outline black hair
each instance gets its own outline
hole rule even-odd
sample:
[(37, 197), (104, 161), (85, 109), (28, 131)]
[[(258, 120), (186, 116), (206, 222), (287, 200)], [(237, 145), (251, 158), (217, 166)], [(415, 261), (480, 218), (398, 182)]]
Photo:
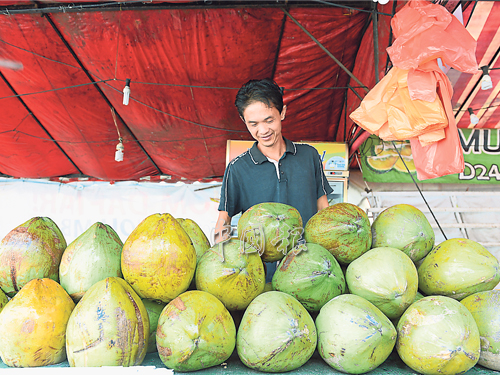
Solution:
[(283, 94), (284, 88), (280, 87), (271, 79), (266, 78), (261, 80), (251, 80), (244, 84), (239, 90), (236, 96), (235, 105), (241, 117), (243, 118), (243, 112), (249, 105), (255, 102), (261, 102), (265, 104), (269, 107), (274, 107), (281, 113), (283, 109)]

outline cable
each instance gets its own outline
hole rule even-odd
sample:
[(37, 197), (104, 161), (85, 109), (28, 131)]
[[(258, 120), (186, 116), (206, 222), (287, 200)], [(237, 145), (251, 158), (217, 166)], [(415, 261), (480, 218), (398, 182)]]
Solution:
[[(216, 130), (231, 132), (243, 133), (247, 133), (247, 130), (236, 130), (220, 128), (195, 122), (190, 120), (185, 119), (160, 110), (147, 104), (140, 101), (132, 97), (130, 97), (130, 99), (148, 108), (179, 120), (183, 121), (199, 126)], [(112, 86), (107, 83), (104, 83), (112, 89), (121, 93), (121, 91)]]
[[(359, 11), (359, 12), (363, 12), (372, 13), (372, 11), (369, 11), (362, 9), (346, 6), (334, 3), (332, 3), (322, 0), (313, 0), (316, 2), (323, 4), (341, 8)], [(391, 14), (380, 12), (377, 11), (378, 14), (392, 17), (392, 14)]]
[[(4, 134), (13, 132), (18, 134), (22, 134), (29, 137), (42, 140), (43, 141), (47, 141), (59, 143), (84, 144), (91, 144), (112, 143), (116, 142), (116, 138), (100, 140), (98, 141), (84, 141), (64, 140), (60, 140), (48, 138), (37, 136), (18, 130), (13, 129), (0, 132), (0, 134)], [(143, 142), (149, 142), (153, 144), (158, 143), (184, 142), (188, 141), (199, 140), (220, 138), (220, 134), (208, 137), (200, 137), (185, 139), (161, 140), (156, 139), (152, 140), (131, 139), (126, 142), (134, 142), (138, 143)], [(17, 140), (16, 143), (20, 143)]]
[[(233, 90), (238, 90), (241, 88), (237, 87), (211, 86), (191, 85), (176, 84), (162, 83), (146, 82), (134, 81), (134, 84), (154, 85), (163, 86), (179, 87), (192, 88), (214, 89)], [(332, 90), (339, 89), (360, 88), (364, 88), (361, 86), (353, 86), (347, 87), (322, 87), (288, 88), (287, 86), (287, 91), (313, 90)], [(116, 78), (116, 81), (121, 81), (125, 82), (125, 80)]]
[(444, 232), (433, 212), (418, 185), (408, 167), (401, 155), (394, 142), (395, 141), (391, 141), (391, 142), (396, 150), (408, 173), (412, 179), (420, 194), (431, 214), (444, 237), (447, 241), (447, 237)]
[(50, 61), (65, 65), (73, 68), (80, 69), (79, 67), (68, 64), (57, 60), (51, 59), (42, 55), (36, 53), (17, 46), (0, 39), (0, 42), (2, 42), (8, 45), (21, 50), (32, 54)]
[[(9, 10), (8, 8), (4, 10), (0, 11), (4, 15), (10, 16), (11, 14), (22, 13), (37, 12), (52, 13), (57, 12), (61, 12), (65, 13), (66, 10), (75, 9), (81, 10), (88, 9), (95, 9), (107, 7), (112, 6), (116, 6), (118, 2), (108, 2), (110, 3), (105, 3), (85, 5), (79, 5), (71, 4), (64, 6), (63, 5), (50, 7), (29, 9), (23, 9), (18, 11), (13, 9)], [(128, 4), (152, 2), (152, 0), (149, 1), (145, 0), (130, 0), (125, 2)], [(123, 2), (119, 2), (120, 8)]]
[[(125, 82), (127, 80), (120, 79), (116, 79), (112, 78), (110, 79), (100, 80), (93, 82), (75, 85), (52, 89), (36, 92), (27, 93), (8, 96), (0, 97), (0, 100), (3, 99), (25, 96), (40, 94), (55, 91), (79, 87), (88, 85), (92, 85), (95, 83), (103, 83), (111, 81), (121, 81)], [(217, 87), (206, 86), (184, 85), (156, 83), (135, 82), (134, 80), (134, 84), (159, 85), (194, 88), (224, 89), (239, 90), (239, 88)], [(308, 88), (287, 88), (287, 91), (316, 90), (332, 90), (339, 89), (358, 88), (362, 88), (359, 86), (352, 86), (350, 87), (342, 87)]]
[(471, 109), (474, 111), (483, 110), (483, 109), (486, 110), (492, 108), (496, 108), (500, 106), (500, 104), (496, 104), (498, 105), (492, 105), (487, 107), (473, 108), (470, 107), (468, 108), (466, 109), (461, 109), (456, 112), (467, 112), (469, 111), (469, 108)]
[[(93, 83), (95, 82), (90, 82), (88, 83), (87, 83), (76, 85), (59, 88), (58, 88), (47, 90), (36, 92), (20, 94), (3, 97), (0, 97), (0, 100), (3, 99), (19, 97), (33, 95), (45, 93), (62, 90), (71, 88), (75, 88), (83, 86), (91, 85), (95, 84)], [(109, 79), (105, 80), (97, 81), (95, 83), (101, 83), (113, 80), (114, 79)]]

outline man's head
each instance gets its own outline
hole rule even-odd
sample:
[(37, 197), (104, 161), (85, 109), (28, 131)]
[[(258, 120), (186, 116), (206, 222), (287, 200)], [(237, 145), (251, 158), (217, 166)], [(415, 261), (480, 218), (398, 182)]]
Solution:
[(238, 92), (236, 97), (235, 104), (241, 118), (245, 121), (243, 114), (246, 108), (251, 104), (258, 102), (263, 102), (266, 106), (276, 108), (280, 114), (283, 109), (283, 99), (282, 90), (272, 79), (264, 79), (260, 80), (251, 80), (242, 86)]
[(283, 104), (283, 100), (282, 91), (276, 83), (268, 79), (262, 80), (253, 80), (246, 83), (238, 92), (235, 103), (241, 118), (246, 125), (248, 130), (254, 139), (258, 142), (260, 147), (274, 147), (284, 143), (281, 132), (281, 121), (285, 119), (286, 108)]

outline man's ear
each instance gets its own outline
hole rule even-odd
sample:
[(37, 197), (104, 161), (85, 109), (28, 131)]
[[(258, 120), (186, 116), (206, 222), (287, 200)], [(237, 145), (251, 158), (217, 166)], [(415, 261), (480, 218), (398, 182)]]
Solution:
[(286, 111), (287, 107), (288, 106), (284, 105), (282, 110), (281, 113), (281, 120), (284, 120), (285, 118)]
[(243, 117), (241, 115), (240, 118), (245, 124), (246, 126), (246, 123)]

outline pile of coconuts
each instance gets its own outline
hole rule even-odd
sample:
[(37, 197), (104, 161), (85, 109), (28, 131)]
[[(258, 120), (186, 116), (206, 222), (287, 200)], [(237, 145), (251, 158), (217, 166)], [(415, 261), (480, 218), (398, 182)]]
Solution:
[[(394, 350), (406, 365), (420, 374), (454, 374), (466, 372), (477, 364), (500, 371), (500, 290), (493, 290), (500, 280), (499, 261), (479, 243), (464, 238), (453, 238), (436, 245), (433, 229), (421, 211), (411, 205), (397, 204), (381, 212), (371, 224), (363, 209), (348, 203), (337, 203), (320, 211), (304, 224), (296, 208), (280, 203), (261, 203), (244, 212), (238, 223), (238, 235), (213, 245), (193, 219), (175, 218), (167, 213), (150, 215), (139, 224), (123, 243), (111, 226), (97, 222), (68, 245), (54, 220), (46, 217), (35, 217), (13, 229), (0, 243), (0, 353), (3, 362), (10, 367), (39, 367), (67, 361), (73, 367), (116, 366), (138, 366), (149, 352), (156, 352), (166, 368), (182, 372), (200, 370), (225, 363), (233, 353), (248, 367), (257, 371), (278, 373), (292, 371), (306, 364), (315, 352), (334, 370), (351, 374), (366, 373), (383, 364)], [(279, 262), (271, 283), (265, 284), (266, 262)]]

